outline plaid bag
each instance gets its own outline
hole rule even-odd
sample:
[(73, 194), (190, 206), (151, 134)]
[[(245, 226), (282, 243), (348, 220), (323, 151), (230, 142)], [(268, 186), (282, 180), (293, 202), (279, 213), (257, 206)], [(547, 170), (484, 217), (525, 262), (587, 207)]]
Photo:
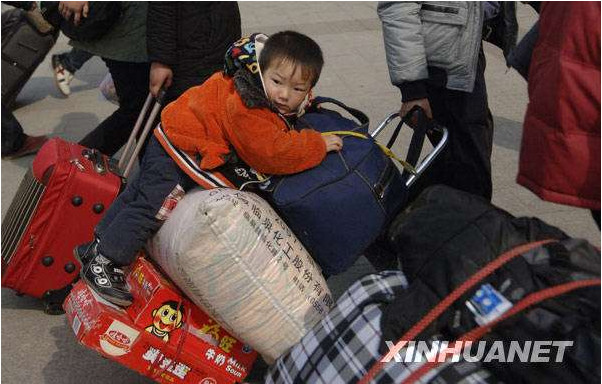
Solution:
[[(269, 369), (266, 378), (266, 383), (272, 384), (279, 383), (352, 383), (360, 380), (372, 365), (380, 358), (379, 345), (382, 335), (380, 331), (381, 308), (385, 306), (395, 298), (395, 292), (407, 287), (407, 280), (400, 271), (387, 271), (379, 274), (368, 275), (356, 282), (340, 297), (335, 306), (326, 317), (319, 323), (295, 346), (286, 354), (280, 357)], [(408, 376), (406, 364), (389, 364), (379, 375), (376, 382), (381, 383), (392, 383), (394, 378)]]

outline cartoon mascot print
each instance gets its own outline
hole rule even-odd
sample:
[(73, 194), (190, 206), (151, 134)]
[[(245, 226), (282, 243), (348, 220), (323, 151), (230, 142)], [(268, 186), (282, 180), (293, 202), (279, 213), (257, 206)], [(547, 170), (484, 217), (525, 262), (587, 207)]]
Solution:
[(153, 320), (151, 325), (145, 328), (146, 331), (158, 337), (163, 339), (163, 341), (168, 342), (170, 332), (181, 327), (183, 323), (182, 318), (183, 320), (184, 306), (175, 301), (166, 301), (158, 308), (152, 311)]

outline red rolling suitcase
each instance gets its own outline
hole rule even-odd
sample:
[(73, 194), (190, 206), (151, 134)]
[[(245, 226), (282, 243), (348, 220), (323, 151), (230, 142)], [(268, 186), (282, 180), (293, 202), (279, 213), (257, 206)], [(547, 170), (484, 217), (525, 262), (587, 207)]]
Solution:
[(98, 152), (55, 137), (42, 147), (24, 178), (2, 224), (2, 286), (9, 287), (20, 293), (52, 301), (54, 296), (61, 296), (60, 290), (68, 285), (78, 276), (79, 266), (72, 254), (74, 246), (92, 240), (94, 227), (120, 190), (121, 178), (107, 158)]
[(153, 98), (149, 95), (119, 164), (94, 150), (56, 138), (49, 140), (40, 150), (23, 180), (2, 223), (2, 275), (1, 286), (14, 289), (18, 293), (44, 299), (47, 313), (62, 313), (61, 304), (71, 288), (72, 282), (78, 278), (80, 267), (73, 254), (74, 246), (93, 240), (94, 228), (119, 192), (151, 127), (160, 107), (161, 95), (149, 116), (138, 144), (129, 158), (125, 172), (121, 176), (120, 167), (125, 161)]

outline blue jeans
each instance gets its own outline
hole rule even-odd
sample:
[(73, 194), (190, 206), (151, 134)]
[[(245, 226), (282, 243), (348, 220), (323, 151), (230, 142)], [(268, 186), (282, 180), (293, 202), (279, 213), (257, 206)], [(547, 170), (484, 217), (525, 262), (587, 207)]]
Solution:
[(86, 62), (94, 56), (94, 55), (86, 51), (77, 48), (73, 48), (68, 52), (59, 54), (60, 61), (66, 70), (72, 73), (74, 73), (80, 69)]

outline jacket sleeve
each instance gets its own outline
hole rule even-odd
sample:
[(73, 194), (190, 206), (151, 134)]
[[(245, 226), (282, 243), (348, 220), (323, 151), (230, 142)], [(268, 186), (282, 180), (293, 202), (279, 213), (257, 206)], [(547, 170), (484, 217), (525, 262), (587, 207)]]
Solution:
[(326, 146), (320, 133), (314, 130), (306, 129), (299, 131), (292, 130), (288, 131), (284, 130), (285, 123), (280, 121), (272, 112), (268, 112), (264, 109), (248, 109), (243, 107), (230, 110), (227, 117), (227, 123), (230, 129), (227, 130), (228, 139), (242, 160), (257, 171), (268, 174), (292, 174), (306, 170), (319, 165), (326, 155)]
[[(392, 84), (400, 88), (405, 100), (426, 97), (426, 89), (424, 80), (428, 78), (427, 62), (420, 14), (421, 4), (414, 2), (379, 2), (377, 11), (382, 24), (386, 58)], [(407, 90), (404, 92), (404, 85)]]
[(181, 150), (189, 152), (198, 152), (198, 147), (194, 144), (198, 141), (195, 133), (201, 132), (203, 128), (202, 125), (189, 107), (191, 91), (185, 93), (176, 100), (167, 105), (163, 110), (161, 114), (161, 123), (171, 143)]
[(176, 50), (177, 38), (177, 21), (178, 5), (168, 2), (156, 2), (152, 1), (148, 3), (147, 28), (147, 47), (149, 62), (159, 62), (170, 67), (177, 63), (177, 54)]

